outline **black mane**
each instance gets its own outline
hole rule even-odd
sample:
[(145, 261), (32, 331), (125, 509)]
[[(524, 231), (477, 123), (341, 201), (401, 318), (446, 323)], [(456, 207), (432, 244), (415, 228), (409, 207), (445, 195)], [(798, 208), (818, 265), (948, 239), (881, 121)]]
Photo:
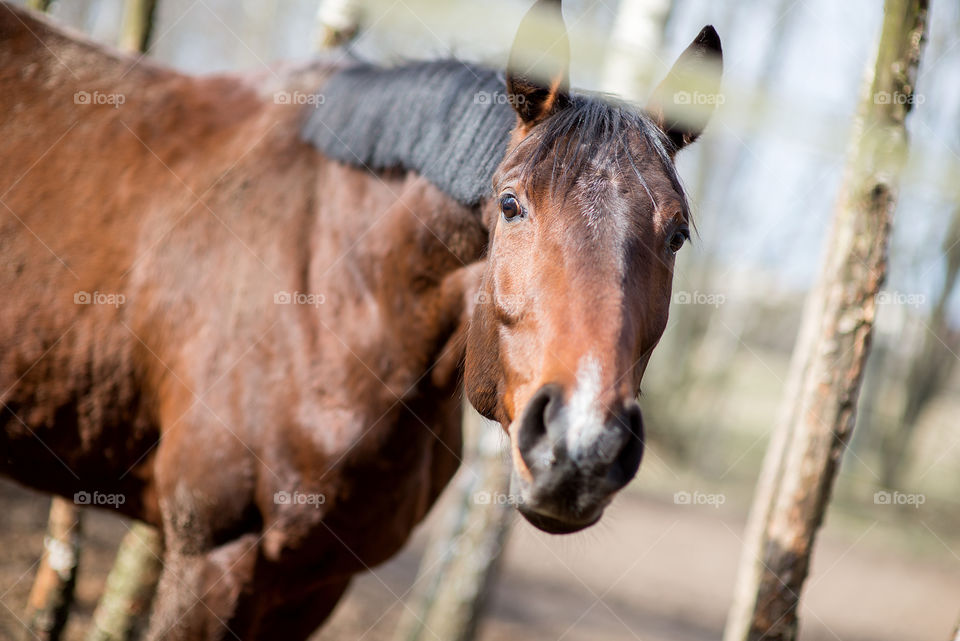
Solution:
[(411, 63), (397, 68), (380, 68), (369, 65), (353, 66), (333, 74), (320, 91), (323, 101), (309, 117), (303, 129), (303, 136), (328, 156), (346, 163), (376, 170), (400, 168), (416, 171), (462, 204), (473, 206), (489, 193), (492, 174), (505, 154), (510, 131), (516, 123), (515, 113), (505, 101), (505, 84), (495, 71), (454, 61)]
[[(457, 61), (415, 62), (395, 68), (382, 68), (365, 64), (353, 66), (334, 73), (319, 91), (323, 97), (304, 125), (302, 136), (330, 158), (372, 170), (403, 169), (416, 171), (463, 205), (474, 206), (490, 193), (493, 173), (505, 155), (510, 134), (518, 118), (508, 102), (503, 73)], [(685, 195), (672, 161), (673, 144), (641, 110), (609, 98), (574, 93), (564, 108), (534, 128), (535, 146), (525, 163), (525, 173), (552, 157), (553, 189), (567, 189), (590, 162), (600, 156), (616, 163), (621, 171), (634, 173), (642, 187), (654, 198), (626, 141), (638, 138), (661, 165), (680, 197)]]

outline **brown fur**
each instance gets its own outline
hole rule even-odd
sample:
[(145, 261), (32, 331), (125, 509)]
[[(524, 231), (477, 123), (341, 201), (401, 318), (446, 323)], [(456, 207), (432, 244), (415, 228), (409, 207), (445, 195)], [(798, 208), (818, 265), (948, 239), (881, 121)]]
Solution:
[[(325, 160), (298, 139), (300, 107), (275, 104), (263, 80), (229, 77), (191, 78), (104, 50), (5, 4), (0, 7), (0, 69), (4, 151), (0, 156), (4, 209), (0, 221), (0, 279), (7, 297), (0, 313), (1, 470), (25, 484), (71, 497), (77, 492), (121, 493), (123, 512), (164, 528), (167, 556), (153, 638), (222, 638), (225, 624), (242, 638), (304, 638), (322, 620), (355, 572), (383, 561), (399, 549), (457, 467), (460, 452), (458, 378), (465, 296), (487, 237), (479, 219), (415, 175), (389, 175), (373, 181), (366, 172)], [(121, 93), (127, 100), (120, 106), (74, 104), (75, 91)], [(321, 507), (274, 504), (280, 490), (324, 494)], [(323, 294), (320, 307), (273, 304), (278, 291)], [(121, 306), (74, 304), (79, 291), (123, 294)], [(322, 68), (290, 76), (285, 86), (313, 90)]]

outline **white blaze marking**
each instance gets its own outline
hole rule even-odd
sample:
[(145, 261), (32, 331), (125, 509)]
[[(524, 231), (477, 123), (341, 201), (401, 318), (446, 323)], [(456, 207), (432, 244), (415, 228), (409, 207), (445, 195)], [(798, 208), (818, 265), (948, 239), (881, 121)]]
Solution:
[(596, 358), (589, 356), (583, 358), (579, 363), (575, 388), (565, 412), (568, 426), (566, 437), (568, 454), (575, 460), (585, 456), (600, 437), (603, 430), (603, 416), (598, 406), (602, 382), (600, 364)]

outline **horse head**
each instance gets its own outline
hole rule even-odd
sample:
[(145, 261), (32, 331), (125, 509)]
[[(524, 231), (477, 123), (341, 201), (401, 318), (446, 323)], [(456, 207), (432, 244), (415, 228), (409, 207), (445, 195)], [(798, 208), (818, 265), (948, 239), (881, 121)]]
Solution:
[[(540, 0), (523, 19), (512, 49), (507, 74), (507, 94), (518, 116), (506, 155), (493, 176), (493, 196), (483, 209), (491, 232), (485, 268), (468, 335), (465, 376), (468, 399), (482, 415), (501, 424), (509, 435), (512, 454), (512, 489), (520, 511), (534, 526), (551, 533), (574, 532), (596, 523), (613, 496), (636, 475), (644, 449), (643, 421), (636, 399), (648, 361), (666, 326), (676, 254), (690, 237), (689, 206), (674, 166), (675, 153), (698, 138), (719, 87), (722, 48), (715, 29), (706, 26), (680, 57), (645, 109), (568, 90), (568, 43), (558, 3)], [(708, 109), (677, 109), (691, 104)]]

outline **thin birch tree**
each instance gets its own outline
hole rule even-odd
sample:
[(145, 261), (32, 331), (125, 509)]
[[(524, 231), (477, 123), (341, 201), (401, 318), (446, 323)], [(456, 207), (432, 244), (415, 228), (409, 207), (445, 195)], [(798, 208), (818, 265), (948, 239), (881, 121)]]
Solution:
[(917, 70), (925, 39), (929, 0), (885, 0), (883, 24), (876, 57), (859, 109), (847, 170), (835, 210), (832, 228), (826, 244), (822, 271), (806, 305), (779, 421), (767, 452), (747, 526), (747, 534), (734, 597), (725, 632), (725, 641), (794, 641), (797, 637), (800, 595), (809, 570), (815, 537), (824, 517), (841, 459), (853, 430), (860, 386), (869, 350), (876, 309), (876, 298), (886, 273), (887, 250), (900, 177), (907, 153), (905, 121), (913, 103)]

